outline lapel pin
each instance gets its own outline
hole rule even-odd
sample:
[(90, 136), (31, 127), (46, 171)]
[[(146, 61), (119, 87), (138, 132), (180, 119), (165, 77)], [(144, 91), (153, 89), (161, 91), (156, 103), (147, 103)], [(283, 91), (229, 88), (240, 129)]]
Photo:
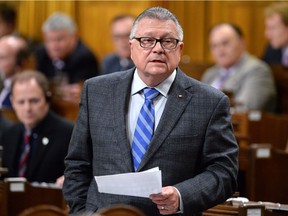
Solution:
[(181, 94), (177, 96), (180, 98), (182, 98), (184, 96)]
[(42, 143), (43, 145), (47, 145), (49, 143), (49, 139), (47, 137), (43, 137), (42, 139)]

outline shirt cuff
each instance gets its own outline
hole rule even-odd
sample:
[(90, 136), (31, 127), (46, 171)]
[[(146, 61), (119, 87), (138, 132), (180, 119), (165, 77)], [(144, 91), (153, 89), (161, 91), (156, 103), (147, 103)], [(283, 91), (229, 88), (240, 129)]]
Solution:
[(175, 213), (184, 213), (183, 204), (182, 198), (180, 193), (178, 189), (175, 187), (174, 187), (176, 190), (179, 196), (179, 204), (178, 211)]

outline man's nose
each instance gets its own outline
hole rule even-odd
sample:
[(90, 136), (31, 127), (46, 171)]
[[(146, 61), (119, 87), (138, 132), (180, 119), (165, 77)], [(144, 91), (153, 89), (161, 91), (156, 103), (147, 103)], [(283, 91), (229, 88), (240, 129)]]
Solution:
[(29, 110), (31, 107), (31, 103), (27, 101), (27, 102), (24, 103), (24, 108), (25, 110)]
[(164, 50), (160, 42), (161, 41), (157, 41), (153, 49), (154, 50), (159, 52), (159, 51), (163, 52)]

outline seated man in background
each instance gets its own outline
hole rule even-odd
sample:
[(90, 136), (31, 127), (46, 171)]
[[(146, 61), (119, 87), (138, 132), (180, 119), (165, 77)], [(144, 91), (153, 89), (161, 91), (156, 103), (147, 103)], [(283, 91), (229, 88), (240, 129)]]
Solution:
[(83, 81), (89, 78), (99, 75), (98, 61), (95, 56), (80, 40), (77, 35), (77, 29), (76, 25), (68, 15), (61, 13), (54, 13), (43, 23), (42, 29), (44, 40), (44, 44), (37, 49), (35, 54), (37, 71), (38, 70), (42, 72), (53, 82), (55, 88), (56, 94), (60, 94), (65, 99), (78, 101)]
[(126, 70), (131, 68), (135, 65), (134, 64), (130, 57), (130, 50), (129, 37), (132, 26), (135, 18), (131, 15), (119, 15), (114, 18), (111, 23), (111, 34), (112, 40), (114, 45), (115, 53), (109, 55), (104, 58), (102, 65), (102, 74), (108, 74), (113, 72)]
[(26, 42), (23, 38), (16, 36), (11, 35), (5, 36), (0, 38), (0, 75), (3, 80), (3, 86), (0, 90), (0, 108), (8, 108), (8, 109), (12, 108), (10, 99), (11, 87), (11, 83), (13, 76), (21, 71), (25, 68), (29, 61), (29, 53), (28, 46)]
[(265, 35), (269, 41), (269, 45), (267, 46), (265, 51), (262, 57), (263, 60), (269, 64), (279, 64), (288, 67), (288, 2), (279, 2), (273, 4), (266, 8), (265, 13)]
[(38, 41), (34, 38), (29, 37), (26, 35), (21, 34), (17, 29), (17, 12), (15, 8), (11, 5), (10, 6), (10, 2), (0, 2), (0, 38), (8, 35), (20, 36), (25, 39), (28, 45), (29, 50), (32, 52), (33, 52), (38, 43)]
[(245, 49), (243, 34), (239, 27), (229, 23), (221, 23), (216, 25), (211, 29), (209, 37), (210, 47), (212, 54), (216, 64), (205, 71), (202, 77), (202, 81), (209, 84), (218, 89), (232, 94), (232, 99), (235, 103), (237, 109), (240, 105), (242, 109), (247, 110), (247, 109), (274, 112), (276, 108), (276, 89), (270, 68), (262, 61), (247, 53)]
[(52, 183), (62, 176), (64, 171), (64, 159), (67, 153), (71, 134), (73, 129), (73, 124), (49, 111), (49, 104), (50, 94), (48, 90), (49, 85), (47, 80), (42, 73), (35, 71), (26, 71), (16, 75), (13, 79), (11, 89), (11, 98), (12, 104), (20, 123), (16, 124), (4, 133), (0, 142), (3, 146), (3, 166), (8, 168), (8, 177), (25, 177), (30, 182), (47, 182)]
[[(13, 122), (9, 119), (4, 116), (3, 115), (1, 109), (0, 112), (0, 141), (1, 141), (2, 134), (11, 126), (13, 125)], [(0, 143), (0, 167), (2, 167), (2, 144)], [(0, 91), (2, 90), (3, 86), (3, 81), (1, 75), (0, 77)]]
[(0, 3), (0, 37), (2, 37), (8, 35), (15, 34), (16, 32), (16, 11), (6, 3)]

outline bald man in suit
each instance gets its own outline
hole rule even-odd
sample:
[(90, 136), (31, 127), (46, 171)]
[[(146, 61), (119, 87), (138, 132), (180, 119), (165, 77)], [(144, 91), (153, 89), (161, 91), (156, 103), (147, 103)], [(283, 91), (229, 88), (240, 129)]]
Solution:
[(267, 64), (251, 55), (246, 51), (243, 33), (239, 27), (232, 23), (219, 23), (211, 28), (209, 40), (211, 52), (216, 64), (205, 71), (201, 80), (201, 81), (211, 85), (214, 87), (223, 91), (232, 93), (232, 98), (235, 103), (235, 108), (239, 108), (242, 110), (257, 110), (269, 112), (276, 112), (276, 108), (277, 94), (273, 76), (271, 71)]

